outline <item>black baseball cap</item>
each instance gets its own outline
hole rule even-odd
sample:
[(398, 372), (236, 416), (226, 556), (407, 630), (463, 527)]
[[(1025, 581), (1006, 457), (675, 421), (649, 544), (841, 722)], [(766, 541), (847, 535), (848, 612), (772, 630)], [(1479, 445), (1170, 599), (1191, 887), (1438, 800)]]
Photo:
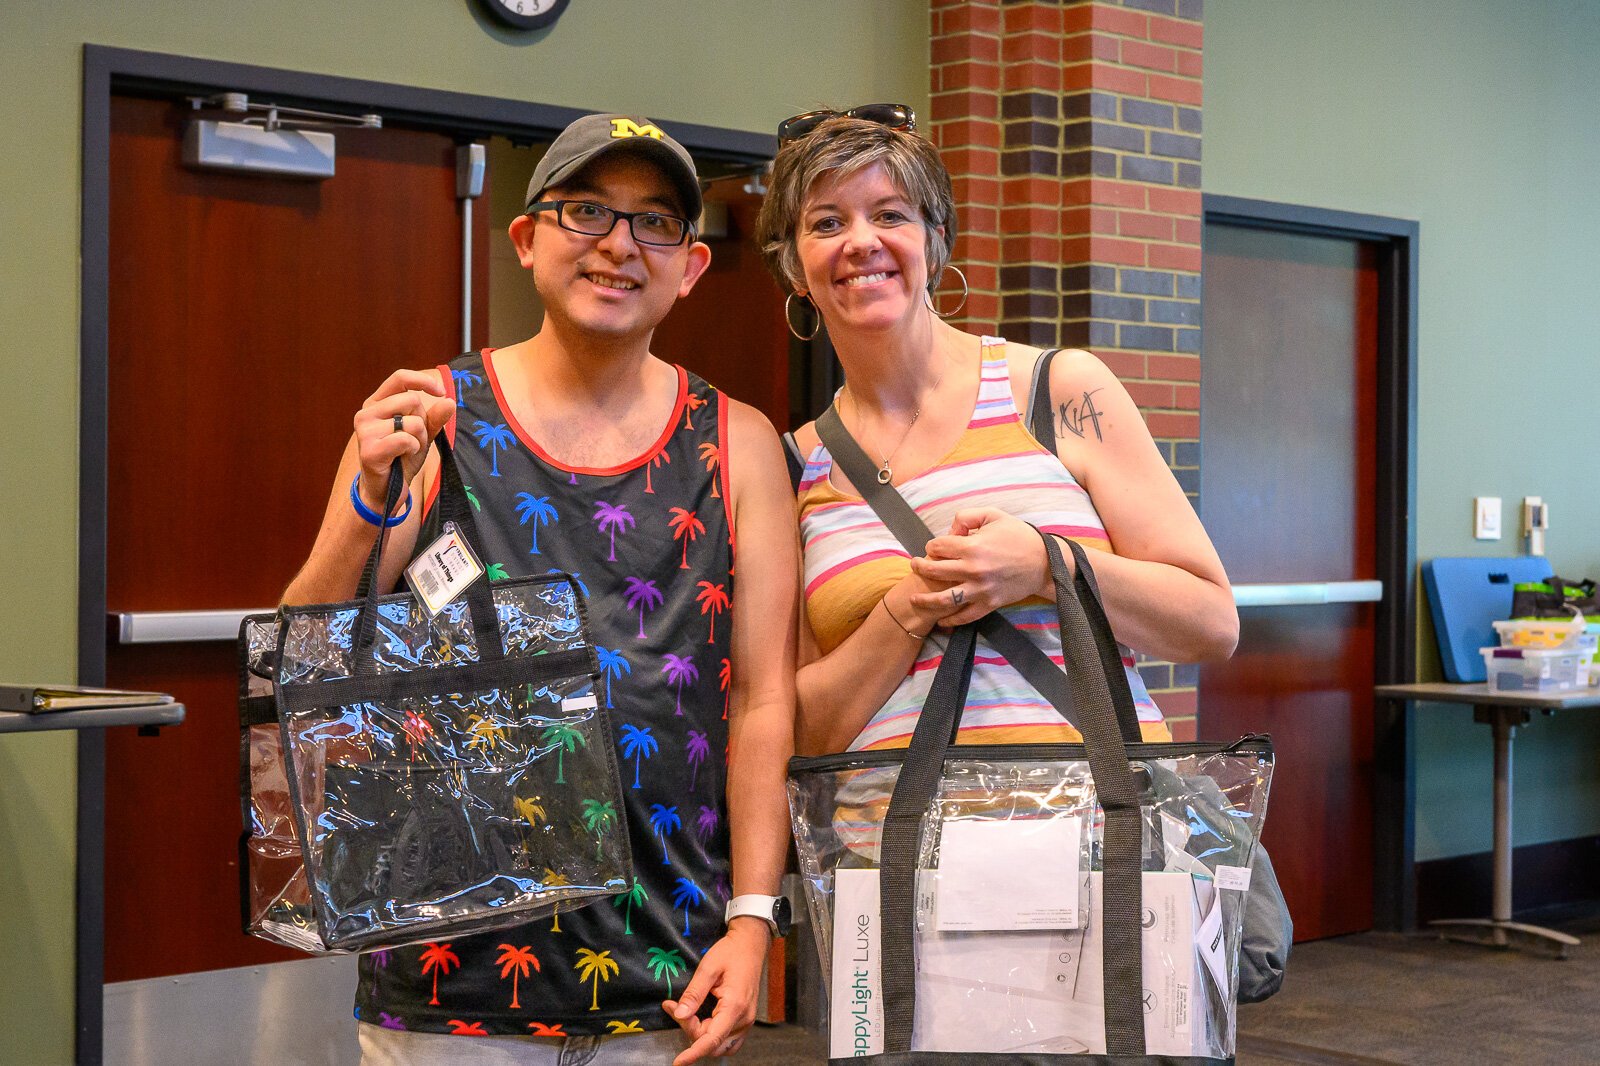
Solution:
[(525, 205), (532, 206), (549, 187), (560, 185), (603, 154), (622, 151), (632, 152), (657, 164), (669, 178), (691, 223), (697, 222), (702, 211), (702, 196), (694, 161), (686, 149), (648, 118), (610, 114), (593, 114), (575, 120), (554, 141), (536, 167), (529, 184)]

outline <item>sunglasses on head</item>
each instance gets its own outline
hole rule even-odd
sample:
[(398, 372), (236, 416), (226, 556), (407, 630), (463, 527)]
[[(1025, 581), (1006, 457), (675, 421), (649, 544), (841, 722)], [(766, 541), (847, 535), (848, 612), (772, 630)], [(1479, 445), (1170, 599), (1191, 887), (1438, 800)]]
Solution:
[(805, 137), (826, 120), (836, 117), (846, 117), (874, 123), (905, 132), (915, 132), (915, 113), (911, 107), (903, 104), (877, 103), (862, 105), (843, 112), (831, 110), (820, 110), (803, 113), (789, 118), (780, 123), (777, 130), (778, 142), (782, 144)]

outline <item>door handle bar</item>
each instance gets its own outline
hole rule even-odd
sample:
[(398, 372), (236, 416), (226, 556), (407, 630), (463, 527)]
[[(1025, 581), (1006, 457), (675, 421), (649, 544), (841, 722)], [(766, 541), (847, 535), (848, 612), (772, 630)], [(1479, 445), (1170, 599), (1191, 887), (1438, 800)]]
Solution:
[(1383, 582), (1379, 580), (1274, 584), (1244, 584), (1232, 586), (1236, 606), (1240, 608), (1315, 605), (1338, 603), (1376, 602), (1382, 600), (1384, 591)]
[[(242, 620), (247, 615), (273, 613), (274, 607), (252, 609), (149, 612), (125, 612), (114, 615), (118, 643), (137, 644), (235, 640)], [(1279, 584), (1244, 584), (1232, 586), (1236, 605), (1241, 608), (1380, 601), (1383, 594), (1383, 583), (1377, 580), (1335, 582)]]
[(117, 642), (121, 644), (138, 644), (236, 640), (243, 617), (254, 614), (273, 614), (275, 607), (253, 609), (147, 612), (128, 612), (113, 614)]

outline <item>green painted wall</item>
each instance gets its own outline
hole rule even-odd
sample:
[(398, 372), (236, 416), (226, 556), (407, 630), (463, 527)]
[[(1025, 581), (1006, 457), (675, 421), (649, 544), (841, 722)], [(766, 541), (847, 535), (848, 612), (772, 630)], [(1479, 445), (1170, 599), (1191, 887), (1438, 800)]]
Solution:
[[(5, 419), (6, 455), (0, 466), (0, 498), (12, 502), (0, 524), (0, 559), (6, 564), (0, 608), (0, 678), (71, 682), (75, 668), (81, 52), (91, 43), (762, 131), (793, 112), (824, 105), (895, 99), (926, 109), (928, 52), (926, 0), (808, 0), (806, 4), (750, 0), (645, 3), (640, 0), (575, 0), (556, 28), (532, 39), (503, 32), (480, 16), (473, 0), (327, 1), (141, 0), (116, 5), (69, 0), (9, 0), (0, 7), (0, 69), (7, 103), (0, 113), (0, 278), (0, 368), (14, 385)], [(0, 739), (0, 1060), (21, 1065), (69, 1063), (72, 1049), (74, 740), (64, 734)]]
[[(1442, 555), (1518, 555), (1515, 509), (1523, 495), (1541, 495), (1552, 508), (1548, 553), (1558, 573), (1600, 576), (1600, 471), (1594, 413), (1600, 382), (1600, 303), (1595, 296), (1594, 248), (1600, 247), (1600, 118), (1594, 110), (1595, 55), (1600, 55), (1600, 4), (1589, 0), (1339, 0), (1207, 0), (1205, 11), (1205, 188), (1208, 192), (1419, 220), (1421, 226), (1417, 542), (1419, 561)], [(1425, 705), (1419, 712), (1417, 859), (1426, 861), (1490, 848), (1490, 745), (1487, 727), (1473, 724), (1470, 709)], [(1600, 833), (1600, 715), (1577, 713), (1534, 722), (1516, 739), (1516, 842), (1535, 843)], [(1509, 535), (1496, 544), (1471, 539), (1471, 496), (1503, 496)], [(1440, 678), (1431, 626), (1419, 632), (1421, 677)]]

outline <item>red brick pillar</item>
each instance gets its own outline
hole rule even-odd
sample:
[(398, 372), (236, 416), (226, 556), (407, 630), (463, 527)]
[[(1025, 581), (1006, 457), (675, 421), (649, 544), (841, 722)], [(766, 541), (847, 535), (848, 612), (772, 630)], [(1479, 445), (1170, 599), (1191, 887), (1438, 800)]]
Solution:
[[(1202, 0), (930, 0), (931, 114), (928, 127), (951, 169), (962, 230), (955, 255), (973, 290), (960, 324), (1033, 344), (1088, 347), (1106, 361), (1127, 386), (1184, 490), (1197, 501), (1199, 424)], [(1197, 670), (1150, 660), (1139, 667), (1179, 738), (1193, 735)]]

